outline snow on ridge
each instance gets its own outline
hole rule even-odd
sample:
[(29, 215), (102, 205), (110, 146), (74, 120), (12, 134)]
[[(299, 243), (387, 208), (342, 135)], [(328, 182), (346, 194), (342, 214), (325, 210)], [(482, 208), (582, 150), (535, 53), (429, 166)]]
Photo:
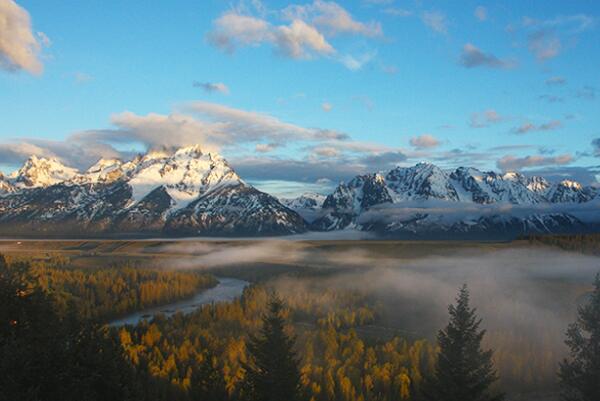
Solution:
[(45, 187), (53, 185), (73, 179), (79, 173), (78, 170), (64, 165), (57, 158), (45, 158), (34, 156), (29, 157), (22, 167), (18, 170), (12, 173), (9, 178), (17, 188), (32, 188)]

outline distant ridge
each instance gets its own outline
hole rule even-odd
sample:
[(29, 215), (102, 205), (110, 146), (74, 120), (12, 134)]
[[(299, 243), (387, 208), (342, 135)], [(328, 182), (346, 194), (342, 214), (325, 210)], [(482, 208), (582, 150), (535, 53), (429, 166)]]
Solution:
[[(412, 167), (397, 167), (387, 172), (361, 175), (341, 184), (322, 201), (322, 206), (310, 224), (311, 229), (317, 231), (333, 231), (343, 229), (352, 229), (375, 232), (385, 236), (405, 238), (482, 238), (513, 238), (519, 235), (534, 233), (572, 233), (598, 231), (600, 227), (600, 193), (597, 188), (583, 186), (576, 182), (566, 180), (553, 185), (540, 176), (528, 177), (520, 173), (510, 172), (502, 174), (463, 167), (449, 172), (429, 163), (420, 163)], [(286, 204), (301, 214), (305, 213), (302, 203), (287, 199)]]

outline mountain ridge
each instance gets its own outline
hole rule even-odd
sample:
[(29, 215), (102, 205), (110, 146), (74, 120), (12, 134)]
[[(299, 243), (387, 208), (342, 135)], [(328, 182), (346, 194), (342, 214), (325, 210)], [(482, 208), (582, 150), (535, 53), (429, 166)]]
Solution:
[(104, 235), (235, 236), (289, 235), (312, 231), (361, 230), (394, 237), (494, 236), (511, 237), (529, 233), (580, 232), (599, 230), (600, 217), (600, 190), (567, 179), (554, 184), (539, 176), (528, 176), (515, 172), (500, 173), (467, 167), (445, 170), (431, 163), (421, 163), (408, 167), (396, 167), (387, 171), (359, 175), (339, 185), (327, 196), (313, 193), (294, 198), (276, 198), (257, 189), (245, 182), (222, 156), (211, 152), (205, 153), (199, 145), (178, 148), (151, 150), (130, 160), (102, 159), (83, 172), (64, 165), (57, 159), (32, 156), (18, 170), (7, 176), (0, 173), (0, 235), (47, 235), (100, 236)]
[[(7, 188), (0, 197), (0, 233), (30, 233), (34, 235), (83, 235), (87, 236), (136, 234), (153, 235), (214, 235), (233, 236), (243, 233), (255, 235), (276, 235), (302, 233), (307, 229), (306, 223), (298, 214), (280, 203), (277, 199), (256, 189), (242, 180), (222, 156), (212, 153), (204, 153), (198, 145), (173, 149), (153, 150), (126, 162), (116, 159), (102, 159), (82, 173), (65, 166), (57, 160), (32, 157), (25, 162), (24, 166), (3, 181)], [(204, 201), (204, 207), (197, 206)]]

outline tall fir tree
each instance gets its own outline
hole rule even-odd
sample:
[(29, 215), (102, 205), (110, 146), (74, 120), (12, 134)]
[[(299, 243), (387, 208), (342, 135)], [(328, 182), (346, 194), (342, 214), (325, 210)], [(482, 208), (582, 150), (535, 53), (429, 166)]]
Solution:
[(486, 331), (480, 329), (481, 321), (476, 314), (476, 310), (469, 306), (470, 296), (466, 284), (461, 288), (455, 304), (449, 306), (450, 321), (446, 327), (438, 332), (437, 340), (440, 349), (433, 373), (426, 377), (421, 390), (424, 398), (430, 401), (499, 401), (504, 399), (504, 394), (494, 394), (489, 387), (498, 379), (492, 360), (492, 350), (482, 350), (481, 343)]
[(229, 398), (226, 389), (226, 384), (223, 375), (219, 370), (214, 357), (208, 350), (203, 354), (203, 359), (194, 370), (191, 378), (190, 397), (193, 401), (227, 401)]
[(565, 359), (560, 365), (559, 376), (561, 387), (561, 398), (566, 401), (600, 401), (600, 273), (595, 278), (595, 288), (585, 305), (579, 307), (577, 321), (568, 327), (566, 344), (570, 347), (570, 359)]
[(254, 401), (299, 401), (300, 385), (300, 379), (299, 362), (294, 348), (295, 338), (285, 333), (285, 321), (282, 313), (284, 308), (283, 303), (275, 293), (270, 298), (268, 305), (268, 312), (263, 318), (263, 326), (258, 336), (251, 337), (248, 347), (250, 355), (250, 360), (246, 367), (248, 398)]
[(81, 321), (71, 313), (66, 317), (57, 313), (53, 299), (37, 287), (29, 265), (22, 263), (8, 264), (0, 254), (0, 362), (0, 401), (72, 401), (124, 401), (138, 399), (130, 388), (132, 378), (129, 367), (117, 342), (96, 324), (86, 321)]

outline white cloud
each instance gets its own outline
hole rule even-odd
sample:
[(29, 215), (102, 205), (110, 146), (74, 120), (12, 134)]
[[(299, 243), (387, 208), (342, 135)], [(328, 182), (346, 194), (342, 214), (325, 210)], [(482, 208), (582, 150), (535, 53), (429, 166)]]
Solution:
[(39, 58), (39, 54), (43, 44), (49, 44), (50, 42), (46, 35), (40, 32), (36, 36), (32, 31), (30, 17), (27, 11), (18, 5), (12, 0), (2, 0), (0, 3), (0, 68), (9, 71), (15, 71), (24, 70), (32, 74), (38, 75), (43, 72), (43, 65)]
[(495, 124), (502, 122), (505, 118), (496, 111), (491, 109), (480, 112), (472, 113), (470, 119), (470, 126), (473, 128), (483, 128)]
[(319, 0), (315, 0), (312, 4), (288, 6), (282, 13), (285, 18), (291, 20), (301, 19), (317, 27), (329, 36), (334, 36), (338, 34), (348, 34), (361, 35), (369, 37), (377, 37), (383, 35), (381, 24), (377, 22), (373, 22), (365, 23), (355, 20), (348, 11), (335, 2), (330, 2)]
[(328, 55), (335, 53), (334, 48), (330, 45), (322, 34), (318, 30), (301, 20), (295, 20), (288, 26), (284, 25), (277, 27), (274, 33), (275, 42), (280, 53), (295, 59), (303, 59), (310, 58), (313, 53)]
[(325, 102), (321, 105), (322, 110), (325, 112), (329, 112), (333, 109), (333, 105), (331, 103)]
[(516, 64), (512, 61), (500, 59), (491, 53), (485, 53), (471, 43), (466, 43), (463, 47), (462, 53), (460, 59), (460, 64), (467, 68), (482, 67), (505, 69), (513, 68)]
[(280, 145), (273, 143), (260, 143), (255, 145), (255, 151), (259, 153), (267, 153), (271, 152), (276, 149)]
[(544, 30), (540, 30), (529, 35), (528, 40), (528, 50), (541, 62), (554, 58), (559, 55), (562, 48), (561, 40), (554, 33)]
[(226, 138), (228, 143), (268, 140), (277, 143), (289, 140), (322, 141), (327, 140), (340, 140), (347, 139), (347, 135), (336, 131), (330, 130), (303, 127), (282, 121), (272, 116), (266, 114), (232, 108), (214, 103), (196, 101), (188, 104), (185, 108), (189, 111), (207, 119), (210, 123), (212, 131), (219, 137)]
[(308, 59), (323, 57), (337, 61), (352, 70), (359, 70), (375, 56), (376, 52), (367, 52), (359, 56), (340, 54), (327, 39), (343, 34), (363, 36), (371, 38), (383, 36), (383, 32), (380, 24), (376, 22), (370, 22), (366, 23), (355, 20), (348, 11), (336, 3), (318, 0), (312, 3), (301, 5), (291, 5), (279, 12), (266, 13), (263, 15), (278, 16), (286, 22), (282, 24), (271, 22), (264, 18), (245, 14), (248, 8), (242, 7), (226, 12), (214, 21), (212, 31), (208, 33), (207, 38), (211, 44), (227, 52), (234, 52), (237, 48), (246, 47), (254, 47), (266, 44), (271, 45), (277, 54), (294, 59)]
[(432, 135), (428, 134), (424, 134), (422, 135), (410, 138), (410, 145), (418, 149), (429, 149), (434, 148), (440, 145), (440, 141)]
[(90, 140), (83, 141), (72, 138), (66, 141), (61, 141), (45, 140), (30, 138), (20, 138), (18, 142), (14, 141), (5, 143), (0, 143), (0, 158), (5, 164), (16, 165), (20, 164), (33, 155), (40, 157), (55, 158), (60, 160), (67, 165), (85, 169), (102, 157), (109, 158), (128, 156), (129, 154), (117, 151), (110, 145)]
[(566, 33), (575, 34), (591, 29), (596, 24), (597, 20), (596, 18), (585, 14), (577, 14), (573, 15), (563, 15), (549, 19), (541, 20), (525, 16), (522, 21), (522, 25), (527, 28), (558, 29), (564, 30)]
[(366, 53), (359, 56), (354, 56), (347, 54), (339, 57), (340, 62), (347, 68), (352, 71), (357, 71), (361, 69), (373, 59), (377, 55), (373, 52), (369, 53)]
[(482, 22), (487, 20), (488, 16), (487, 10), (485, 7), (481, 6), (477, 6), (475, 9), (474, 14), (477, 19)]
[(335, 157), (340, 155), (340, 150), (334, 147), (320, 146), (313, 148), (313, 154), (317, 156), (331, 158), (331, 157)]
[(544, 123), (538, 125), (530, 123), (525, 123), (520, 126), (513, 129), (513, 132), (520, 134), (524, 134), (532, 132), (543, 131), (549, 131), (558, 129), (562, 127), (562, 122), (559, 120), (551, 120), (550, 122)]
[(597, 21), (596, 18), (583, 14), (577, 14), (573, 15), (562, 15), (549, 19), (538, 19), (527, 17), (523, 17), (521, 25), (528, 33), (527, 41), (529, 51), (541, 62), (557, 57), (562, 52), (563, 48), (562, 44), (563, 40), (573, 47), (576, 42), (575, 36), (589, 30), (594, 27)]
[(505, 171), (510, 170), (520, 170), (524, 168), (547, 166), (565, 165), (570, 163), (573, 161), (573, 157), (568, 154), (552, 157), (539, 156), (537, 155), (522, 157), (517, 157), (510, 155), (505, 156), (497, 161), (497, 167)]
[(426, 11), (421, 15), (422, 20), (425, 25), (436, 33), (447, 34), (447, 27), (448, 23), (446, 15), (440, 12), (436, 11)]
[(298, 19), (292, 21), (290, 25), (273, 26), (265, 20), (250, 16), (242, 15), (232, 11), (223, 15), (214, 22), (214, 29), (208, 36), (210, 43), (228, 52), (233, 52), (237, 47), (256, 46), (265, 43), (271, 43), (279, 54), (295, 59), (310, 58), (313, 53), (328, 55), (335, 53), (334, 49), (317, 29)]
[(214, 21), (214, 30), (209, 34), (208, 38), (211, 43), (216, 46), (227, 51), (232, 52), (238, 47), (251, 46), (256, 45), (273, 40), (270, 24), (264, 20), (250, 16), (242, 15), (232, 11), (226, 13)]
[(208, 82), (194, 82), (192, 86), (203, 89), (206, 92), (211, 93), (218, 92), (224, 94), (229, 94), (230, 92), (228, 86), (223, 83), (219, 82), (214, 83)]

